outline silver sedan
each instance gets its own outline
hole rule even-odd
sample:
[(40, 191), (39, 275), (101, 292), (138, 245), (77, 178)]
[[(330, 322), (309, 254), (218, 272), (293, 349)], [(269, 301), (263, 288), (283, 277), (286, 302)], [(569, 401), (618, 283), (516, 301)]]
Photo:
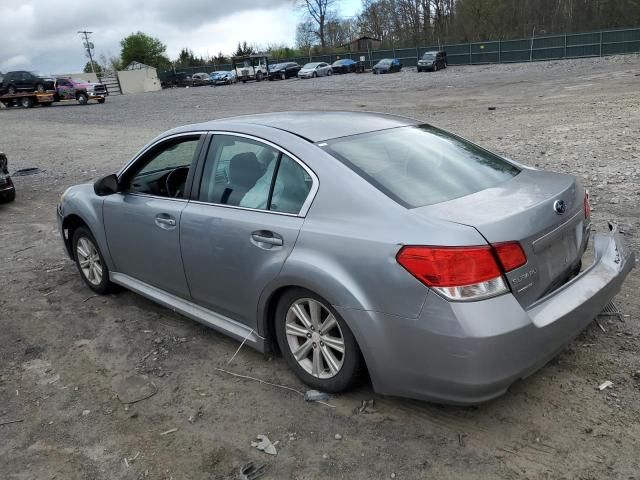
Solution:
[(300, 78), (315, 78), (321, 76), (331, 76), (333, 72), (331, 65), (324, 62), (317, 62), (313, 63), (308, 63), (303, 66), (300, 70), (297, 75)]
[[(289, 366), (308, 386), (335, 393), (351, 387), (367, 370), (376, 392), (460, 404), (479, 403), (503, 394), (512, 383), (541, 367), (584, 329), (620, 289), (636, 258), (614, 229), (593, 235), (588, 194), (575, 176), (537, 170), (500, 157), (454, 135), (415, 120), (382, 114), (335, 112), (292, 112), (238, 117), (177, 128), (155, 138), (119, 171), (92, 184), (73, 186), (64, 193), (57, 211), (63, 242), (87, 286), (100, 294), (119, 284), (262, 351), (280, 351)], [(595, 260), (589, 265), (581, 263), (588, 245), (593, 246)]]

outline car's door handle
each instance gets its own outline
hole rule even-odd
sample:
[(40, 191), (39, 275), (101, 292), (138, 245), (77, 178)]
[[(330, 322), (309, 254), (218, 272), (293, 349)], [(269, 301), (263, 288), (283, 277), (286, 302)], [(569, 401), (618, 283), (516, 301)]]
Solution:
[(176, 226), (176, 222), (175, 218), (167, 214), (160, 214), (155, 217), (155, 222), (160, 228), (169, 229), (167, 228), (172, 228)]
[(251, 237), (255, 242), (275, 246), (283, 246), (283, 240), (281, 236), (273, 232), (269, 231), (255, 231), (251, 233)]

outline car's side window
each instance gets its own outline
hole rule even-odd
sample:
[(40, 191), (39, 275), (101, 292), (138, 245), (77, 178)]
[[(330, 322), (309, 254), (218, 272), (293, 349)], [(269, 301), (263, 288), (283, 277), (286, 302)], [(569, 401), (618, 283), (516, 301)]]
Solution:
[(214, 135), (204, 166), (198, 199), (203, 202), (295, 214), (299, 213), (313, 185), (313, 180), (302, 166), (288, 156), (274, 148), (261, 142), (248, 138), (229, 135)]
[(192, 167), (200, 138), (200, 135), (188, 136), (171, 139), (154, 148), (137, 161), (125, 175), (123, 180), (124, 186), (123, 191), (130, 193), (138, 193), (173, 198), (184, 198), (185, 186), (189, 171)]
[(279, 212), (296, 214), (299, 213), (311, 189), (313, 183), (312, 179), (302, 166), (286, 155), (283, 154), (278, 166), (276, 178), (271, 197), (270, 210)]
[[(270, 186), (274, 167), (279, 155), (277, 150), (263, 143), (247, 138), (229, 135), (214, 135), (205, 163), (198, 199), (204, 202), (252, 208), (265, 209), (267, 205)], [(251, 191), (250, 199), (244, 197)]]

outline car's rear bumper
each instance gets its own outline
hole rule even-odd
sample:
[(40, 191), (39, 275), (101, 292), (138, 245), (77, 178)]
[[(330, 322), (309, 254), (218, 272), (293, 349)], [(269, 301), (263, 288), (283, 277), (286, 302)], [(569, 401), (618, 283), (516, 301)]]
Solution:
[(504, 393), (512, 383), (535, 372), (576, 338), (619, 291), (624, 280), (635, 264), (635, 256), (624, 244), (616, 231), (594, 236), (595, 263), (578, 276), (525, 310), (510, 293), (478, 302), (449, 302), (433, 292), (429, 292), (419, 318), (411, 319), (358, 310), (336, 307), (351, 327), (360, 344), (376, 391), (383, 394), (395, 395), (455, 404), (477, 404), (494, 398)]

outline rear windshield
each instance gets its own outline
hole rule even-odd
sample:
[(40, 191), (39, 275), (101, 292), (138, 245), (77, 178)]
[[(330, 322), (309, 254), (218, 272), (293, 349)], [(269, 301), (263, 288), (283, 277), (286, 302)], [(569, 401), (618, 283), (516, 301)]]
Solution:
[(398, 203), (408, 208), (414, 208), (443, 202), (471, 194), (500, 184), (517, 175), (521, 170), (501, 158), (463, 139), (428, 125), (403, 127), (346, 137), (329, 141), (324, 149)]

